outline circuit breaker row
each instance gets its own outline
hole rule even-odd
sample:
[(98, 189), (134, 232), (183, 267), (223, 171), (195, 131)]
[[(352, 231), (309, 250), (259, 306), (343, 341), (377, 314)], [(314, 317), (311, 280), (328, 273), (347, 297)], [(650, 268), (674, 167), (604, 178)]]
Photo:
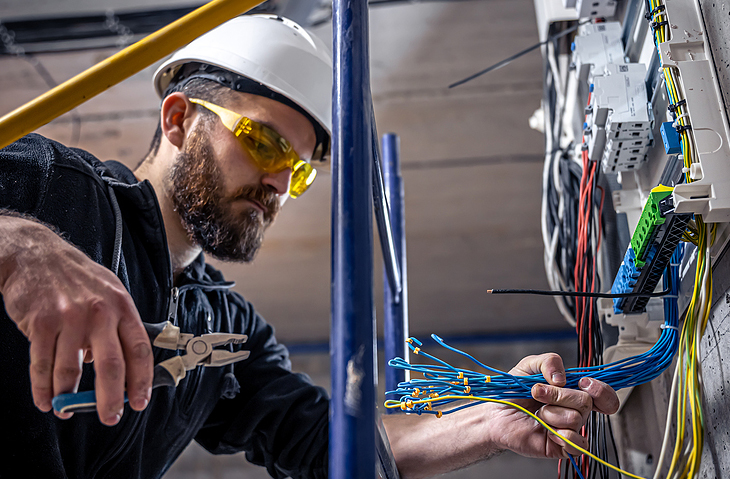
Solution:
[(635, 170), (641, 167), (654, 140), (652, 134), (653, 117), (649, 106), (646, 83), (646, 66), (640, 63), (625, 63), (621, 37), (623, 28), (617, 21), (582, 25), (573, 43), (572, 54), (576, 77), (581, 81), (590, 84), (590, 101), (587, 106), (583, 133), (591, 161), (601, 162), (603, 172), (610, 173)]

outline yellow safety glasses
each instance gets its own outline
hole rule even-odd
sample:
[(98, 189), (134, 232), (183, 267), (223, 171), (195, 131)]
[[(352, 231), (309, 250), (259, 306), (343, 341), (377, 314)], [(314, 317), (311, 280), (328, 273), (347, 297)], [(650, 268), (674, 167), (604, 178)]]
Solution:
[(201, 99), (189, 98), (190, 102), (200, 105), (214, 113), (220, 118), (224, 126), (234, 134), (259, 168), (270, 173), (277, 173), (288, 168), (292, 171), (289, 193), (292, 198), (296, 198), (305, 192), (313, 182), (316, 176), (316, 170), (307, 162), (299, 158), (289, 142), (276, 132), (268, 127), (232, 111)]

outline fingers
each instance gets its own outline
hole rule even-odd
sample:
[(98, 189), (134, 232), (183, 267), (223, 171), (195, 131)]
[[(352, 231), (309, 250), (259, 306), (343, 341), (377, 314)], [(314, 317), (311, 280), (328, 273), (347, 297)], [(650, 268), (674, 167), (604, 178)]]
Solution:
[(119, 322), (119, 335), (126, 364), (126, 375), (127, 393), (129, 398), (130, 406), (137, 411), (143, 410), (150, 401), (153, 377), (153, 357), (149, 338), (136, 311), (132, 308), (128, 317)]
[[(69, 329), (61, 332), (57, 338), (55, 360), (53, 370), (53, 395), (56, 396), (60, 394), (77, 392), (82, 372), (83, 348), (82, 349), (83, 337), (78, 337), (77, 334), (78, 329)], [(66, 419), (71, 417), (73, 413), (61, 413), (53, 411), (59, 418)]]
[(39, 335), (30, 337), (30, 374), (32, 394), (36, 407), (44, 412), (48, 412), (52, 409), (54, 360), (56, 343), (56, 334), (51, 335)]
[(605, 414), (614, 414), (619, 409), (619, 400), (614, 390), (608, 385), (595, 379), (584, 377), (579, 382), (580, 390), (566, 389), (548, 385), (536, 384), (532, 390), (532, 394), (535, 399), (546, 404), (556, 405), (579, 410), (585, 418), (590, 410)]
[(592, 378), (584, 377), (579, 382), (579, 387), (584, 391), (591, 396), (593, 404), (593, 410), (608, 415), (616, 413), (620, 407), (620, 402), (616, 393), (612, 388), (605, 383)]
[(93, 361), (93, 354), (91, 350), (89, 349), (85, 349), (84, 352), (84, 357), (83, 359), (84, 363), (92, 363)]
[(579, 414), (584, 422), (587, 418), (589, 413), (593, 407), (593, 403), (591, 395), (585, 392), (548, 385), (540, 384), (535, 384), (532, 389), (533, 398), (543, 403), (554, 406), (558, 406), (562, 409), (567, 410), (576, 410)]
[(123, 352), (115, 325), (99, 323), (90, 336), (90, 342), (91, 348), (94, 353), (94, 366), (96, 374), (95, 383), (97, 410), (100, 421), (104, 424), (110, 426), (117, 424), (123, 414), (125, 382), (125, 365)]
[(562, 448), (560, 455), (564, 458), (567, 458), (567, 454), (576, 455), (584, 454), (583, 452), (572, 445), (578, 446), (583, 449), (587, 450), (589, 446), (588, 440), (576, 431), (569, 429), (556, 429), (556, 432), (573, 444), (568, 443), (560, 437), (548, 431), (548, 438), (554, 443)]
[(524, 357), (511, 372), (514, 375), (529, 375), (541, 373), (548, 383), (557, 386), (564, 386), (566, 382), (565, 368), (561, 357), (555, 353), (547, 353), (539, 355)]
[[(569, 389), (542, 384), (536, 384), (532, 389), (533, 398), (546, 404), (537, 411), (538, 417), (555, 429), (561, 435), (572, 443), (585, 449), (587, 448), (587, 441), (578, 432), (585, 423), (591, 411), (595, 411), (605, 414), (613, 414), (618, 410), (619, 404), (618, 398), (614, 390), (606, 384), (597, 380), (584, 377), (579, 382), (580, 390)], [(551, 433), (547, 433), (550, 440), (563, 448), (562, 454), (580, 454), (581, 452), (569, 443)]]
[(553, 406), (545, 405), (537, 413), (538, 417), (539, 417), (554, 428), (567, 429), (578, 431), (584, 424), (584, 418), (578, 410), (557, 406)]

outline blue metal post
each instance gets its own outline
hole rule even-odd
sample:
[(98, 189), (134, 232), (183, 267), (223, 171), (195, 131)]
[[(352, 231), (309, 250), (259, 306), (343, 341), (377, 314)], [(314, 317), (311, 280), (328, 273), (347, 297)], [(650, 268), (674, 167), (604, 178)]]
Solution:
[[(384, 349), (386, 362), (395, 357), (400, 357), (408, 361), (408, 350), (405, 346), (405, 340), (408, 336), (408, 315), (405, 220), (404, 190), (402, 178), (400, 174), (399, 139), (397, 135), (391, 133), (383, 135), (382, 142), (383, 171), (386, 192), (388, 196), (393, 240), (398, 265), (400, 266), (400, 279), (401, 289), (400, 294), (392, 291), (386, 270), (384, 274)], [(385, 372), (385, 390), (393, 390), (397, 388), (398, 383), (405, 380), (405, 370), (386, 367)], [(389, 408), (388, 413), (396, 411)]]
[(368, 43), (368, 17), (367, 0), (333, 0), (334, 79), (333, 100), (333, 136), (332, 289), (332, 321), (331, 344), (332, 398), (330, 409), (330, 436), (329, 479), (372, 479), (375, 475), (375, 321), (373, 295), (372, 179), (373, 148), (372, 129), (372, 101), (370, 93)]

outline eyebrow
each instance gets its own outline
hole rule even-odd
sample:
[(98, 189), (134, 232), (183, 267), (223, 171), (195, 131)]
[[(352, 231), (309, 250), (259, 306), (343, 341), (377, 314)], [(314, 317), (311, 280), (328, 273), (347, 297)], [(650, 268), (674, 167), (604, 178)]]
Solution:
[(243, 115), (241, 116), (243, 116), (264, 126), (265, 126), (280, 136), (284, 138), (289, 142), (289, 140), (276, 129), (270, 122), (257, 119), (251, 116)]
[(267, 121), (263, 121), (253, 117), (254, 116), (241, 115), (243, 116), (264, 126), (265, 126), (275, 132), (280, 136), (284, 138), (289, 143), (300, 158), (303, 159), (311, 160), (314, 153), (314, 151), (310, 152), (310, 154), (306, 155), (300, 155), (300, 154), (288, 138), (280, 133), (271, 123)]

